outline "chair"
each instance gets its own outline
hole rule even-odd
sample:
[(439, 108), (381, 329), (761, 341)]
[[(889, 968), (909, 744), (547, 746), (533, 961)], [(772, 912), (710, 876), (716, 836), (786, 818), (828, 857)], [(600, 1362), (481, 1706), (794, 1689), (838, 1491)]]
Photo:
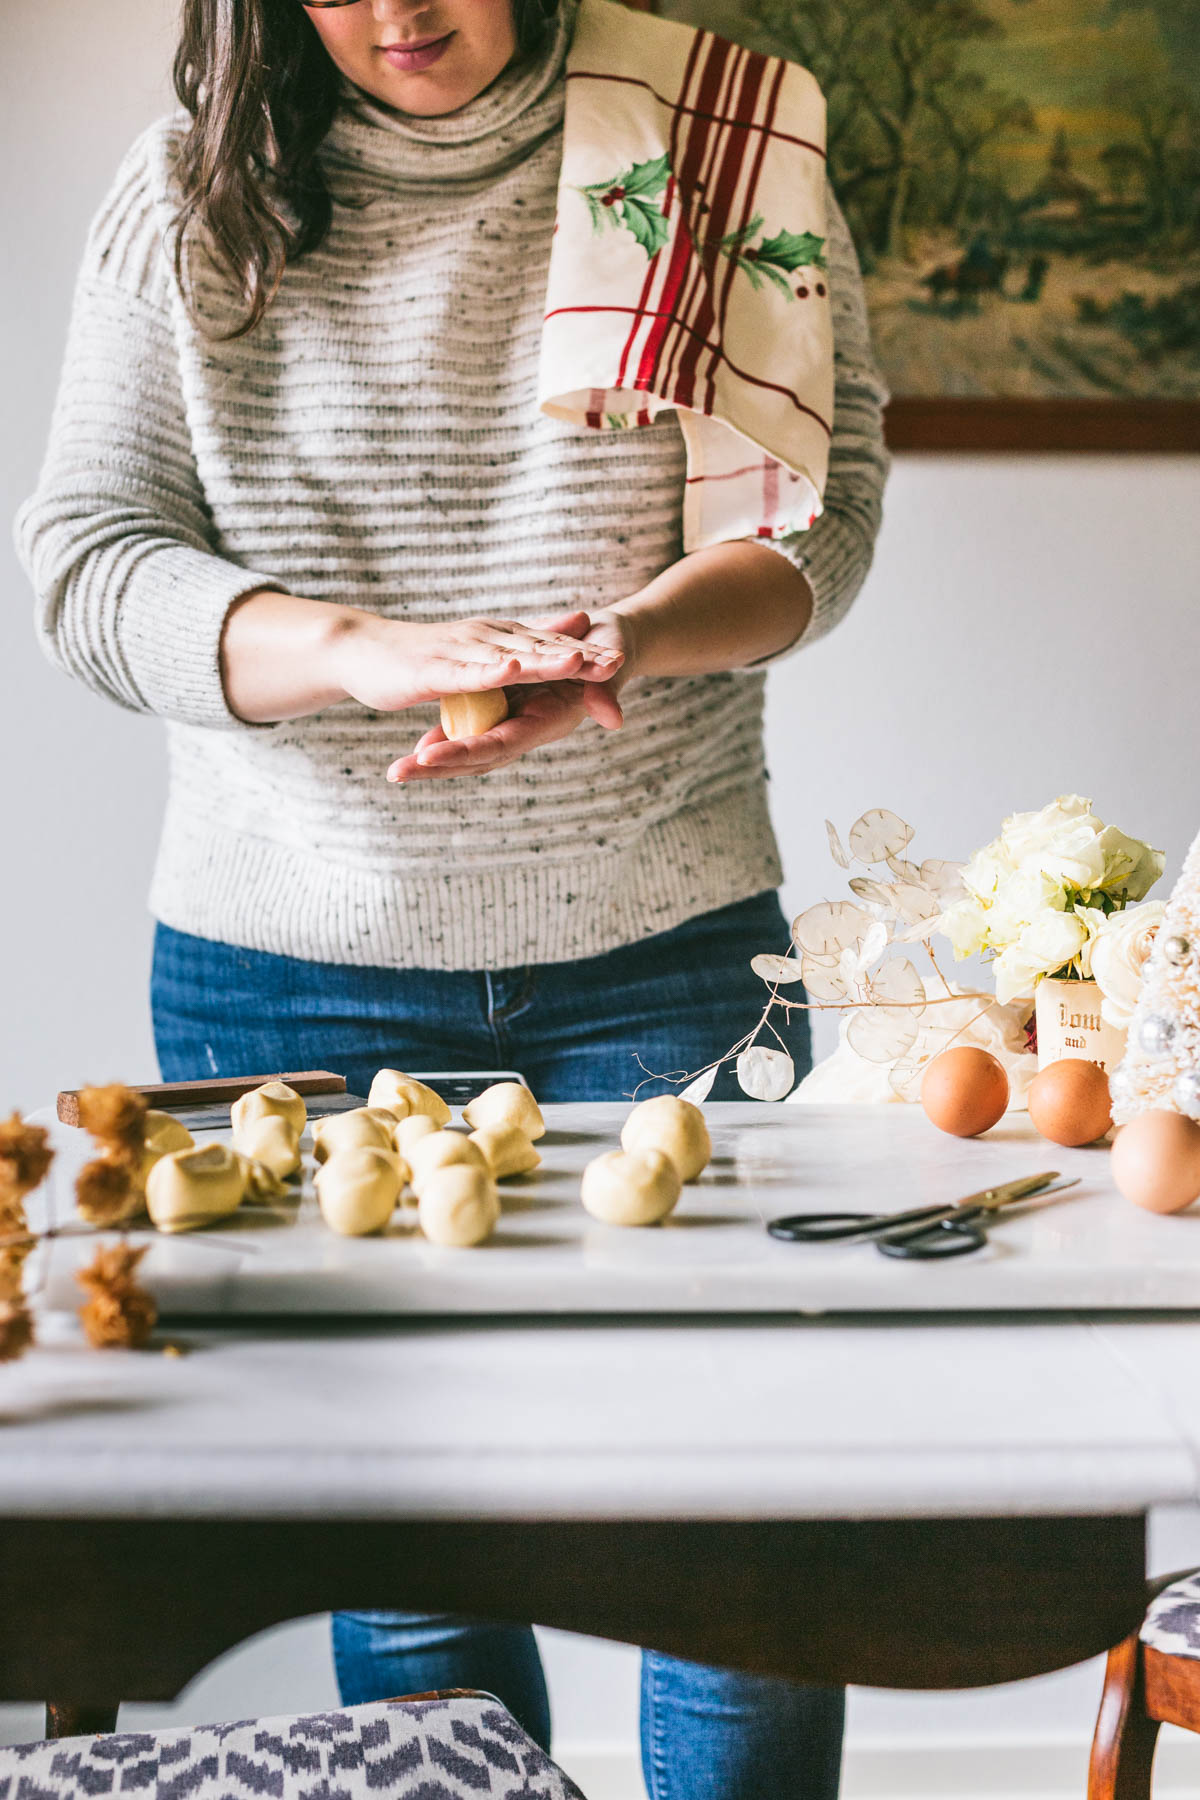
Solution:
[(1160, 1725), (1167, 1722), (1200, 1733), (1200, 1570), (1151, 1584), (1146, 1614), (1138, 1632), (1110, 1650), (1089, 1766), (1087, 1800), (1150, 1800), (1153, 1757)]
[(107, 1795), (149, 1800), (488, 1800), (585, 1800), (582, 1794), (493, 1696), (469, 1691), (450, 1691), (305, 1715), (246, 1720), (225, 1724), (53, 1740), (0, 1749), (0, 1800), (100, 1800)]

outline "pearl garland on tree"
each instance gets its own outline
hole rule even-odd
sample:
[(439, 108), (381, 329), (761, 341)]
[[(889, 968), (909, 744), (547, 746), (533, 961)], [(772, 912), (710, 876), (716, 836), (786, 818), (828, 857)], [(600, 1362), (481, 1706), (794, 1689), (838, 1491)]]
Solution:
[(1146, 967), (1142, 987), (1130, 1025), (1126, 1055), (1111, 1078), (1114, 1120), (1119, 1125), (1150, 1109), (1171, 1110), (1200, 1121), (1200, 835), (1191, 846), (1179, 880), (1170, 897)]

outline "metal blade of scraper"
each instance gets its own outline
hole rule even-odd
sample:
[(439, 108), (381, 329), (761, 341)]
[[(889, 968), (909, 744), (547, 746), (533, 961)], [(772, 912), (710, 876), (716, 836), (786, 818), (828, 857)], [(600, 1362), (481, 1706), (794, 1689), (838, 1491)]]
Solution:
[[(157, 1110), (168, 1112), (177, 1118), (192, 1131), (229, 1129), (231, 1124), (231, 1103), (215, 1104), (211, 1102), (159, 1105)], [(304, 1097), (309, 1120), (340, 1113), (366, 1106), (367, 1102), (364, 1097), (345, 1092), (328, 1094), (308, 1095)]]

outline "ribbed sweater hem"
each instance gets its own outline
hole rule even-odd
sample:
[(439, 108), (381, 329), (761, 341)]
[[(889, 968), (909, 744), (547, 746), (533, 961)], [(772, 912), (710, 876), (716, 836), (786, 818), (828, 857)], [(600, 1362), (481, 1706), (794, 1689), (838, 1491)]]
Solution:
[(348, 868), (288, 847), (214, 826), (176, 830), (168, 817), (150, 901), (153, 915), (174, 930), (259, 951), (328, 963), (388, 968), (489, 969), (571, 961), (606, 953), (777, 885), (783, 876), (761, 782), (673, 814), (618, 850), (584, 852), (567, 860), (531, 860), (430, 874), (407, 875)]

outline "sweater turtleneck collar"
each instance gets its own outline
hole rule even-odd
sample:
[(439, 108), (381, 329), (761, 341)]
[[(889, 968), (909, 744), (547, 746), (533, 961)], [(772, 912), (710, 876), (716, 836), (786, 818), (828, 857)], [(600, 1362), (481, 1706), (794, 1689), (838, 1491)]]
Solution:
[(537, 53), (512, 63), (491, 86), (456, 113), (427, 119), (391, 110), (342, 76), (337, 112), (322, 146), (324, 159), (336, 170), (366, 174), (385, 185), (401, 187), (488, 181), (524, 160), (562, 125), (565, 101), (564, 71), (578, 0), (561, 0), (546, 42)]

